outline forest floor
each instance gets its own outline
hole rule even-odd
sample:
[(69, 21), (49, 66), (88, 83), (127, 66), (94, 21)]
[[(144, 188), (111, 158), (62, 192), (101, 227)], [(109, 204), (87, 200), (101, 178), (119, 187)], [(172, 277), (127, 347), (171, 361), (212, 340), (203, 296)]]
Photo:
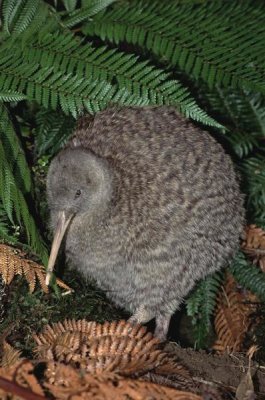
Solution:
[[(242, 394), (238, 396), (238, 400), (265, 399), (265, 366), (253, 361), (249, 362), (249, 360), (243, 353), (227, 354), (220, 355), (216, 354), (210, 354), (203, 350), (196, 350), (189, 348), (182, 348), (176, 345), (176, 343), (171, 342), (166, 346), (166, 350), (175, 354), (181, 364), (189, 370), (195, 382), (216, 386), (224, 394), (235, 393), (241, 384)], [(254, 387), (255, 398), (254, 396), (245, 397), (247, 391), (252, 391)], [(252, 379), (249, 379), (249, 371), (251, 376)], [(251, 388), (252, 382), (253, 384), (253, 388)]]
[[(61, 321), (67, 318), (93, 320), (100, 322), (123, 319), (127, 319), (128, 315), (122, 310), (115, 308), (106, 298), (102, 292), (70, 272), (66, 279), (67, 283), (75, 290), (73, 294), (63, 297), (52, 291), (46, 294), (39, 290), (30, 295), (24, 279), (20, 277), (11, 284), (7, 296), (6, 308), (7, 312), (3, 322), (0, 326), (0, 338), (5, 339), (15, 348), (21, 350), (23, 355), (29, 358), (33, 358), (33, 334), (42, 330), (43, 326), (49, 323)], [(180, 312), (172, 321), (170, 333), (170, 341), (166, 345), (165, 350), (176, 356), (177, 362), (189, 370), (194, 381), (194, 386), (217, 387), (222, 394), (220, 399), (233, 399), (235, 393), (239, 386), (243, 387), (241, 396), (239, 389), (237, 400), (244, 400), (265, 399), (265, 369), (264, 362), (252, 361), (244, 353), (226, 354), (219, 355), (215, 353), (186, 348), (193, 345), (190, 333), (192, 329), (190, 321), (183, 319)], [(213, 395), (208, 394), (204, 396), (206, 400), (218, 399)], [(147, 328), (153, 329), (152, 323)], [(177, 330), (179, 337), (174, 334)], [(250, 393), (247, 398), (245, 393)]]

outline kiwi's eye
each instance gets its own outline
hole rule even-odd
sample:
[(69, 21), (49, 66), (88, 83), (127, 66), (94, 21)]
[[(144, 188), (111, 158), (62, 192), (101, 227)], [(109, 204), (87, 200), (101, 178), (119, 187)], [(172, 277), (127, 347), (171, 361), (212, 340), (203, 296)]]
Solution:
[(81, 194), (81, 190), (79, 189), (78, 189), (75, 194), (75, 198), (78, 198)]

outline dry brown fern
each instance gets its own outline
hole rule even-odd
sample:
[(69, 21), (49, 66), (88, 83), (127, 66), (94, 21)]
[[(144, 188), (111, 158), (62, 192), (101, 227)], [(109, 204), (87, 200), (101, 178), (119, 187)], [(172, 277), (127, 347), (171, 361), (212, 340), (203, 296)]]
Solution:
[(30, 398), (38, 400), (43, 398), (44, 392), (36, 378), (32, 373), (34, 366), (29, 360), (23, 359), (20, 356), (20, 352), (11, 347), (8, 343), (4, 342), (2, 349), (3, 350), (0, 367), (0, 400), (17, 400), (30, 399)]
[(213, 347), (216, 351), (223, 352), (227, 351), (232, 352), (241, 351), (246, 332), (248, 331), (252, 321), (250, 317), (256, 309), (257, 298), (249, 292), (240, 290), (232, 275), (227, 274), (225, 285), (220, 292), (218, 297), (214, 323), (216, 332), (218, 337)]
[(158, 339), (153, 337), (152, 333), (148, 333), (146, 328), (139, 325), (132, 325), (125, 321), (106, 322), (103, 324), (81, 320), (77, 321), (71, 320), (66, 320), (63, 322), (46, 326), (42, 333), (34, 336), (37, 345), (36, 352), (41, 359), (45, 359), (51, 361), (58, 361), (78, 365), (82, 368), (91, 373), (114, 372), (124, 376), (138, 377), (151, 372), (161, 375), (174, 376), (178, 375), (188, 379), (189, 375), (187, 370), (176, 362), (168, 353), (160, 349), (160, 343)]
[(21, 353), (20, 351), (15, 349), (5, 341), (4, 341), (1, 347), (1, 356), (0, 367), (3, 368), (8, 368), (16, 363), (21, 361)]
[(265, 231), (257, 226), (252, 224), (252, 225), (247, 226), (245, 232), (246, 236), (244, 241), (242, 244), (242, 248), (244, 252), (248, 254), (251, 258), (253, 262), (253, 263), (258, 264), (262, 271), (265, 272)]
[[(48, 287), (45, 282), (46, 274), (45, 268), (39, 264), (33, 261), (26, 258), (26, 254), (20, 250), (10, 246), (4, 244), (0, 244), (0, 273), (2, 276), (4, 282), (9, 285), (15, 276), (16, 275), (24, 275), (29, 285), (30, 292), (33, 292), (36, 286), (36, 282), (38, 281), (43, 291), (47, 293), (48, 291)], [(60, 287), (68, 292), (72, 290), (67, 285), (59, 279), (56, 280), (59, 287)]]
[(152, 383), (143, 381), (130, 379), (119, 376), (113, 373), (105, 372), (101, 374), (82, 373), (71, 366), (52, 362), (49, 362), (46, 372), (47, 381), (44, 386), (59, 400), (91, 400), (89, 399), (106, 400), (112, 399), (119, 400), (144, 400), (148, 399), (157, 400), (202, 400), (202, 397), (192, 393), (177, 390)]
[[(146, 381), (146, 372), (153, 374), (157, 371), (163, 372), (168, 377), (177, 373), (184, 378), (188, 375), (187, 371), (175, 362), (171, 356), (159, 349), (159, 341), (142, 326), (133, 326), (124, 321), (100, 324), (93, 322), (68, 320), (64, 322), (47, 326), (43, 333), (34, 337), (38, 344), (39, 357), (48, 359), (40, 385), (34, 373), (34, 367), (30, 360), (20, 359), (20, 353), (4, 342), (4, 353), (0, 370), (0, 400), (45, 400), (44, 389), (48, 397), (58, 400), (87, 400), (91, 399), (106, 400), (112, 399), (127, 400), (163, 399), (168, 400), (202, 400), (202, 397), (187, 391), (179, 390), (155, 383)], [(135, 379), (138, 371), (142, 371), (140, 379)], [(82, 362), (84, 354), (88, 358), (86, 364)], [(55, 361), (57, 357), (57, 351), (61, 361)], [(36, 359), (36, 364), (44, 361)], [(128, 373), (133, 375), (128, 377)]]

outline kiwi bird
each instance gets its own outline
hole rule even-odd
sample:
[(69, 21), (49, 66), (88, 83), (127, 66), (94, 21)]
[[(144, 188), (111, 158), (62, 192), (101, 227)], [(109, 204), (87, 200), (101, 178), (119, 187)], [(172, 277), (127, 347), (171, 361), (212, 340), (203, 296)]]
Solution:
[(47, 178), (47, 194), (54, 236), (48, 265), (47, 284), (50, 278), (59, 248), (63, 238), (67, 260), (85, 276), (94, 278), (97, 283), (116, 304), (132, 312), (131, 323), (145, 323), (154, 318), (156, 322), (155, 335), (162, 339), (166, 339), (170, 318), (197, 281), (227, 265), (237, 251), (244, 222), (243, 196), (240, 192), (238, 180), (231, 160), (222, 147), (211, 135), (180, 115), (174, 108), (162, 106), (158, 107), (127, 107), (119, 109), (110, 108), (98, 113), (95, 117), (82, 117), (72, 138), (66, 146), (51, 162)]

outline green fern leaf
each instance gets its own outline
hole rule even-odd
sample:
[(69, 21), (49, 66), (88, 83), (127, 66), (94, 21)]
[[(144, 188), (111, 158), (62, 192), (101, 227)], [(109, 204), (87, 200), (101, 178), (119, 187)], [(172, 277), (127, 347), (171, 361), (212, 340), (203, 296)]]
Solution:
[(259, 93), (255, 93), (244, 90), (224, 89), (216, 85), (211, 91), (206, 84), (193, 82), (192, 85), (192, 91), (196, 93), (196, 97), (201, 106), (218, 120), (226, 128), (223, 132), (232, 149), (239, 158), (244, 158), (252, 154), (262, 148), (265, 135), (265, 97)]
[(245, 288), (256, 294), (261, 300), (265, 301), (265, 274), (257, 266), (250, 264), (247, 260), (245, 256), (242, 252), (239, 252), (237, 256), (234, 260), (232, 264), (229, 268), (230, 271), (239, 284), (240, 284)]
[(244, 186), (246, 191), (248, 195), (247, 200), (248, 207), (255, 217), (261, 218), (265, 221), (265, 156), (264, 152), (259, 152), (261, 153), (255, 156), (250, 157), (243, 161), (241, 165), (242, 174), (244, 175)]
[(43, 262), (47, 263), (47, 250), (39, 233), (33, 218), (30, 213), (27, 203), (25, 199), (25, 194), (28, 194), (31, 186), (30, 171), (16, 133), (7, 110), (3, 104), (0, 106), (0, 135), (1, 139), (0, 144), (0, 200), (6, 214), (12, 225), (15, 225), (15, 220), (25, 230), (27, 242), (31, 247), (41, 258)]
[(217, 85), (211, 91), (206, 85), (201, 83), (195, 83), (193, 90), (196, 91), (199, 100), (203, 107), (211, 111), (212, 115), (219, 115), (219, 120), (221, 117), (221, 122), (231, 131), (242, 131), (250, 133), (259, 133), (259, 135), (265, 136), (265, 97), (259, 93), (254, 93), (244, 90), (234, 90), (230, 88), (227, 89), (221, 88)]
[(19, 0), (15, 1), (3, 0), (3, 10), (4, 28), (8, 33), (12, 32), (16, 34), (20, 33), (26, 29), (29, 25), (33, 19), (38, 10), (41, 6), (41, 0)]
[(20, 101), (26, 99), (26, 96), (20, 93), (14, 91), (12, 92), (0, 92), (0, 102), (13, 102)]
[(111, 4), (115, 2), (117, 0), (90, 0), (86, 2), (86, 6), (81, 8), (82, 9), (72, 11), (64, 20), (63, 18), (63, 24), (67, 27), (72, 27), (77, 24), (86, 20), (103, 10)]
[(22, 1), (23, 7), (21, 7), (19, 11), (19, 15), (16, 21), (13, 26), (13, 31), (15, 34), (23, 32), (29, 25), (30, 23), (33, 19), (37, 11), (40, 6), (40, 0), (27, 0), (23, 2)]
[(81, 111), (86, 109), (90, 112), (96, 112), (105, 106), (113, 98), (116, 93), (115, 87), (106, 81), (88, 80), (83, 79), (71, 74), (65, 74), (61, 72), (54, 73), (52, 68), (39, 68), (38, 64), (23, 63), (23, 58), (17, 58), (18, 54), (5, 57), (0, 60), (0, 90), (4, 91), (7, 90), (22, 92), (26, 95), (28, 99), (33, 100), (47, 108), (51, 108), (55, 109), (59, 107), (67, 114), (71, 114), (76, 118)]
[[(156, 105), (174, 105), (187, 116), (206, 124), (215, 126), (220, 128), (220, 125), (206, 114), (191, 97), (189, 92), (178, 81), (171, 79), (168, 73), (151, 65), (146, 61), (139, 61), (138, 57), (132, 54), (127, 54), (105, 47), (94, 48), (91, 44), (84, 45), (72, 35), (60, 34), (49, 34), (41, 36), (36, 40), (36, 38), (24, 45), (20, 59), (24, 58), (27, 65), (33, 63), (47, 69), (49, 75), (49, 66), (53, 72), (64, 79), (68, 76), (71, 83), (70, 76), (76, 80), (76, 85), (72, 83), (72, 89), (80, 89), (84, 81), (84, 77), (88, 77), (87, 84), (91, 86), (97, 81), (96, 87), (100, 90), (100, 87), (110, 90), (110, 95), (105, 97), (103, 108), (108, 102), (126, 105), (145, 105), (149, 104)], [(33, 88), (26, 94), (33, 99), (35, 94), (35, 100), (47, 108), (49, 107), (49, 98), (36, 97), (34, 84), (26, 86)], [(65, 106), (66, 98), (60, 105), (66, 114), (69, 110), (75, 117), (78, 113), (78, 107), (72, 98), (72, 105)], [(51, 90), (51, 105), (54, 110), (58, 104), (58, 94)], [(90, 106), (90, 112), (98, 111), (101, 107), (94, 108)], [(79, 93), (78, 98), (79, 102), (83, 93)], [(41, 76), (45, 73), (42, 69)]]
[(12, 224), (14, 225), (13, 214), (13, 203), (11, 197), (11, 193), (12, 193), (15, 186), (15, 183), (14, 178), (7, 161), (5, 157), (4, 149), (1, 143), (0, 144), (0, 191), (2, 203), (8, 217)]
[(16, 184), (25, 192), (30, 192), (31, 188), (31, 175), (26, 158), (17, 134), (14, 128), (7, 109), (3, 104), (0, 104), (0, 136), (4, 150), (5, 156), (9, 162), (13, 175), (14, 173)]
[(143, 2), (137, 0), (126, 3), (121, 3), (96, 15), (83, 29), (83, 33), (90, 36), (99, 36), (103, 41), (107, 40), (117, 45), (124, 42), (141, 47), (144, 52), (151, 52), (157, 57), (172, 67), (176, 67), (195, 78), (202, 78), (212, 88), (216, 83), (225, 87), (242, 87), (265, 92), (264, 78), (265, 58), (264, 48), (265, 32), (265, 3), (247, 0), (243, 3), (239, 0), (229, 2), (224, 0), (206, 1), (202, 4), (155, 1), (148, 0)]
[(43, 34), (48, 31), (49, 32), (63, 30), (63, 26), (60, 20), (59, 14), (57, 14), (53, 8), (43, 0), (21, 0), (15, 1), (3, 0), (3, 32), (2, 36), (5, 40), (9, 35), (10, 45), (15, 44), (17, 39), (23, 31), (23, 41), (28, 37), (36, 35), (40, 32)]
[(75, 121), (73, 118), (65, 116), (63, 113), (53, 112), (49, 110), (45, 110), (41, 109), (36, 115), (36, 123), (37, 123), (35, 139), (35, 151), (38, 157), (40, 157), (47, 153), (51, 156), (55, 155), (64, 144), (66, 143), (74, 129)]
[(219, 290), (222, 279), (222, 273), (216, 273), (207, 277), (203, 280), (198, 283), (195, 289), (186, 301), (187, 315), (192, 318), (192, 323), (195, 327), (194, 332), (196, 343), (196, 347), (200, 348), (204, 346), (206, 337), (209, 332), (211, 325), (211, 319), (213, 315), (216, 303), (216, 297)]
[(248, 156), (254, 149), (258, 147), (258, 140), (259, 136), (258, 133), (254, 133), (250, 134), (246, 132), (242, 131), (235, 131), (228, 135), (228, 140), (236, 154), (241, 158)]
[(62, 0), (63, 3), (65, 8), (68, 12), (74, 11), (77, 5), (77, 0)]
[(10, 225), (10, 221), (8, 219), (5, 211), (3, 207), (0, 202), (0, 240), (3, 241), (4, 241), (10, 244), (16, 244), (18, 241), (17, 235), (14, 229), (11, 229)]
[(26, 201), (21, 191), (16, 191), (17, 197), (15, 204), (18, 204), (20, 209), (20, 215), (22, 219), (23, 225), (26, 231), (28, 243), (33, 251), (40, 257), (44, 265), (47, 265), (48, 259), (48, 255), (46, 246), (43, 241), (37, 228), (34, 220), (32, 216), (29, 211)]
[(11, 29), (11, 25), (14, 18), (20, 6), (23, 1), (15, 0), (5, 0), (2, 2), (3, 22), (3, 29), (8, 33), (10, 33)]

